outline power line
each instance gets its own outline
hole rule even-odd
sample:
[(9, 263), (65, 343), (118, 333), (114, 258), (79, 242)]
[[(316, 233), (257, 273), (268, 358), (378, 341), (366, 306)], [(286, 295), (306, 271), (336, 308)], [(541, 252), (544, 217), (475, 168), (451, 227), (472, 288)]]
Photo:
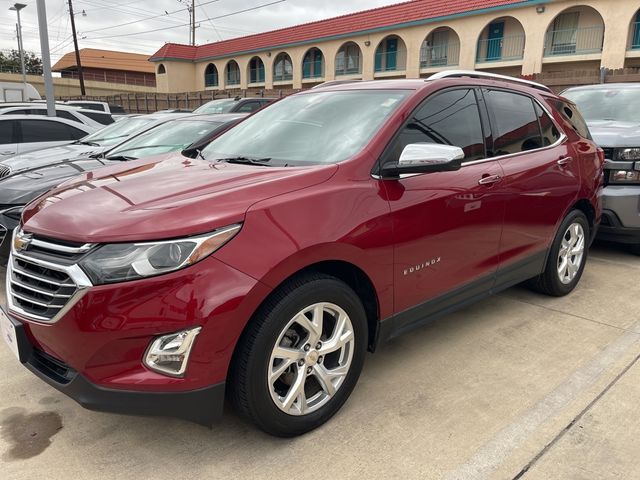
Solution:
[[(255, 6), (253, 7), (230, 13), (214, 17), (205, 18), (204, 21), (209, 20), (214, 20), (224, 18), (235, 15), (263, 8), (277, 4), (285, 2), (287, 0), (277, 0), (272, 2)], [(185, 23), (170, 27), (159, 28), (140, 32), (128, 33), (130, 34), (113, 35), (98, 37), (93, 37), (94, 40), (112, 38), (116, 38), (133, 36), (156, 32), (158, 31), (176, 28), (183, 26), (189, 25), (189, 23)]]

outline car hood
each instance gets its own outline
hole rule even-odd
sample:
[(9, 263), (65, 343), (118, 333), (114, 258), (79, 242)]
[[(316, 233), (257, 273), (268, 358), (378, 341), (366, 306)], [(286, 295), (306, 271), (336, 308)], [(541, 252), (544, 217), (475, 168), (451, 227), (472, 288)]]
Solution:
[(588, 123), (589, 129), (595, 142), (601, 147), (607, 148), (630, 147), (640, 147), (640, 124), (636, 123), (609, 121), (592, 121)]
[(1, 161), (2, 165), (8, 166), (13, 174), (30, 169), (59, 163), (64, 161), (81, 157), (88, 157), (94, 155), (98, 155), (104, 152), (106, 148), (104, 147), (79, 144), (69, 144), (65, 145), (28, 152), (23, 154), (16, 155)]
[(39, 198), (28, 206), (22, 215), (26, 231), (50, 237), (73, 241), (96, 243), (165, 239), (205, 233), (227, 225), (244, 221), (245, 212), (255, 203), (279, 195), (321, 183), (329, 179), (337, 170), (337, 165), (306, 167), (272, 167), (218, 163), (189, 159), (177, 154), (168, 154), (163, 156), (131, 161), (89, 173), (69, 181)]
[(97, 159), (87, 158), (62, 162), (54, 165), (30, 169), (10, 176), (0, 180), (0, 205), (25, 205), (40, 195), (64, 182), (85, 172), (97, 169), (115, 163)]

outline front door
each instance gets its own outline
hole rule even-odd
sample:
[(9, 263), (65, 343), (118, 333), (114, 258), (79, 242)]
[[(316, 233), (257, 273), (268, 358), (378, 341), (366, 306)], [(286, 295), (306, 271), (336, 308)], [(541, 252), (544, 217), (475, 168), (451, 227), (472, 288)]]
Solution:
[(427, 302), (450, 292), (457, 299), (465, 295), (472, 296), (491, 287), (498, 262), (498, 251), (503, 222), (504, 200), (495, 190), (492, 180), (501, 176), (502, 172), (499, 163), (485, 158), (484, 135), (475, 90), (466, 88), (450, 90), (432, 95), (416, 111), (383, 156), (382, 162), (396, 162), (405, 146), (414, 143), (434, 143), (458, 146), (464, 150), (467, 164), (458, 171), (417, 175), (383, 182), (390, 205), (394, 228), (394, 271), (395, 313), (399, 314), (421, 305), (428, 309), (433, 303)]
[(500, 60), (502, 57), (502, 53), (505, 22), (496, 22), (489, 25), (489, 32), (487, 50), (487, 60)]

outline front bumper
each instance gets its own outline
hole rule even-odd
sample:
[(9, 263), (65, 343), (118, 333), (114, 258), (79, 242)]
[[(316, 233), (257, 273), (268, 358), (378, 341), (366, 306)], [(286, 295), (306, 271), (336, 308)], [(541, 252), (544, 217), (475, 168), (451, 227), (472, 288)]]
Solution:
[(20, 354), (20, 360), (31, 372), (50, 385), (76, 401), (85, 408), (91, 410), (124, 414), (171, 417), (179, 418), (206, 426), (210, 426), (221, 418), (225, 395), (225, 382), (193, 391), (177, 392), (148, 392), (111, 389), (99, 387), (61, 361), (33, 347), (23, 324), (12, 319), (15, 328)]
[(608, 185), (603, 191), (603, 216), (600, 228), (598, 234), (598, 239), (628, 244), (640, 244), (640, 186), (628, 186)]
[(630, 228), (624, 227), (616, 214), (610, 210), (605, 210), (603, 213), (602, 220), (599, 229), (597, 238), (601, 240), (631, 245), (640, 245), (640, 228)]
[[(20, 361), (40, 378), (89, 409), (132, 414), (171, 416), (209, 425), (221, 416), (228, 368), (238, 339), (252, 313), (269, 291), (268, 287), (212, 257), (184, 270), (143, 280), (91, 287), (62, 317), (51, 323), (30, 320), (15, 312), (8, 312), (10, 319), (19, 327), (25, 352)], [(203, 328), (192, 349), (188, 367), (183, 378), (169, 377), (148, 369), (141, 361), (149, 345), (158, 336), (182, 330), (199, 325)]]

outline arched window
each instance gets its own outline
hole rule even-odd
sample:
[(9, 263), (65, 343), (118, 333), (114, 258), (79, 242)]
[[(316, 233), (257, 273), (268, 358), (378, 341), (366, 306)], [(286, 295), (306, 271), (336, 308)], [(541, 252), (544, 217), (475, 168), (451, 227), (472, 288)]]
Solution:
[(526, 35), (524, 29), (520, 21), (513, 17), (502, 17), (494, 20), (483, 29), (478, 40), (476, 60), (479, 63), (522, 60), (524, 54)]
[(395, 35), (391, 35), (382, 40), (378, 46), (375, 53), (375, 72), (404, 71), (406, 68), (406, 47), (402, 39)]
[(359, 74), (362, 72), (361, 53), (360, 47), (353, 42), (345, 43), (336, 54), (335, 71), (336, 76)]
[(458, 65), (460, 52), (460, 41), (456, 32), (450, 28), (446, 27), (441, 27), (431, 32), (423, 42), (420, 55), (420, 68), (426, 68)]
[(556, 16), (546, 31), (544, 57), (563, 55), (577, 55), (598, 53), (602, 52), (604, 39), (605, 25), (602, 17), (598, 11), (588, 6), (577, 6), (566, 9)]
[(264, 64), (260, 57), (255, 56), (251, 59), (248, 66), (249, 72), (249, 84), (264, 83), (265, 81), (265, 69)]
[(240, 70), (238, 65), (236, 61), (232, 60), (226, 65), (226, 85), (229, 86), (240, 85)]
[(157, 72), (159, 74), (165, 74), (166, 72), (166, 70), (164, 64), (160, 64), (158, 67)]
[(205, 71), (205, 87), (217, 87), (219, 84), (218, 72), (216, 66), (213, 64), (208, 64)]
[(290, 56), (286, 53), (282, 52), (276, 56), (274, 63), (273, 81), (291, 81), (293, 78), (293, 67), (292, 62)]
[(303, 79), (324, 78), (324, 58), (322, 53), (320, 49), (314, 47), (307, 52), (304, 57), (303, 62)]

